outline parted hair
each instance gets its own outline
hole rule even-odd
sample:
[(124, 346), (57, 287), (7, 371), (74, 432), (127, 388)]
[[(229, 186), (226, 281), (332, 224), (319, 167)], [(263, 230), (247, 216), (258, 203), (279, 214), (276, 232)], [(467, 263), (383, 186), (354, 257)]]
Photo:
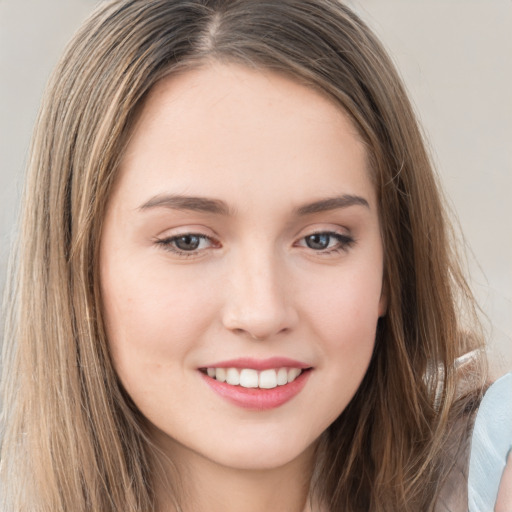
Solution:
[(155, 510), (153, 448), (144, 428), (144, 421), (117, 378), (112, 365), (103, 321), (98, 266), (98, 252), (105, 209), (131, 130), (150, 90), (161, 78), (215, 61), (281, 73), (327, 96), (348, 115), (365, 144), (371, 177), (377, 193), (384, 251), (384, 288), (388, 303), (387, 313), (379, 322), (374, 352), (367, 374), (350, 404), (323, 435), (310, 492), (331, 511), (431, 511), (454, 462), (446, 453), (458, 451), (453, 432), (457, 424), (465, 431), (474, 395), (461, 392), (459, 382), (469, 374), (457, 368), (456, 360), (481, 344), (472, 296), (461, 271), (452, 230), (419, 125), (395, 67), (373, 32), (348, 8), (336, 0), (118, 0), (100, 4), (71, 42), (51, 78), (43, 100), (33, 138), (22, 205), (18, 240), (13, 252), (8, 289), (3, 352), (0, 504), (3, 512), (146, 512)]

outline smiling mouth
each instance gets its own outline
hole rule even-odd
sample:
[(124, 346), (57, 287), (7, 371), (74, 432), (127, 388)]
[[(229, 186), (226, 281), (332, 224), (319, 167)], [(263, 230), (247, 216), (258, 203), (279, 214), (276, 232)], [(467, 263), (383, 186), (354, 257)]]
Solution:
[(207, 368), (201, 368), (200, 371), (216, 381), (239, 387), (248, 388), (271, 389), (289, 384), (293, 382), (303, 373), (312, 369), (290, 368), (284, 367), (259, 371), (251, 368), (216, 368), (211, 367)]

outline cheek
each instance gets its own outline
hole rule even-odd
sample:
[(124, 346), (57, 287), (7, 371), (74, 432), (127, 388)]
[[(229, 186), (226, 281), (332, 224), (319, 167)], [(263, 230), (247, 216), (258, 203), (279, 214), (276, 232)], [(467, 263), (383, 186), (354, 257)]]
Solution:
[(356, 307), (346, 308), (343, 313), (331, 316), (331, 322), (324, 324), (323, 338), (324, 342), (323, 347), (324, 355), (322, 366), (318, 369), (324, 372), (324, 389), (329, 389), (321, 396), (319, 406), (326, 411), (327, 422), (323, 425), (324, 429), (337, 418), (345, 409), (353, 398), (361, 384), (367, 372), (375, 346), (375, 340), (378, 317)]
[(318, 340), (318, 346), (322, 354), (318, 375), (323, 377), (322, 387), (325, 391), (316, 398), (318, 405), (328, 411), (327, 422), (333, 421), (346, 407), (357, 390), (366, 373), (374, 349), (377, 323), (379, 316), (379, 305), (381, 293), (381, 268), (377, 265), (360, 272), (353, 269), (349, 272), (342, 272), (323, 283), (318, 282), (309, 294), (303, 296), (303, 316), (308, 318), (308, 323), (312, 331), (312, 336)]
[(215, 299), (207, 291), (214, 288), (192, 278), (188, 269), (170, 272), (164, 258), (163, 262), (134, 262), (133, 260), (107, 262), (102, 269), (102, 289), (108, 337), (115, 362), (124, 360), (126, 365), (148, 365), (157, 364), (161, 361), (172, 361), (178, 358), (200, 339), (202, 333), (210, 323), (215, 310)]
[[(172, 276), (160, 266), (154, 264), (136, 267), (128, 262), (124, 264), (119, 262), (112, 268), (112, 272), (103, 272), (102, 285), (107, 334), (114, 367), (122, 384), (137, 406), (146, 417), (158, 417), (162, 404), (162, 393), (169, 406), (182, 396), (186, 396), (186, 371), (189, 366), (189, 355), (206, 338), (205, 334), (213, 314), (214, 302), (212, 298), (198, 292), (200, 287), (183, 272)], [(134, 268), (142, 269), (133, 273)]]
[(354, 343), (358, 344), (369, 339), (373, 345), (376, 326), (381, 307), (381, 273), (378, 265), (374, 268), (364, 268), (347, 271), (341, 271), (337, 274), (328, 276), (322, 281), (317, 281), (304, 286), (310, 292), (302, 294), (303, 314), (308, 316), (311, 324), (322, 333), (322, 339), (338, 347), (340, 343)]

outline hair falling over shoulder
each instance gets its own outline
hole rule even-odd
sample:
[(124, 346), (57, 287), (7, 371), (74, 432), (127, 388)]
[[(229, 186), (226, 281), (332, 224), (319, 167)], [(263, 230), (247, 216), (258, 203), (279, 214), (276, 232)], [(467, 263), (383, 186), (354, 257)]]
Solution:
[[(107, 511), (146, 512), (154, 509), (154, 450), (146, 433), (142, 417), (123, 390), (112, 367), (104, 327), (98, 275), (98, 248), (105, 208), (130, 131), (147, 93), (160, 78), (215, 60), (280, 72), (326, 95), (349, 115), (365, 144), (373, 180), (378, 194), (385, 258), (384, 289), (388, 300), (387, 315), (380, 319), (373, 358), (362, 385), (345, 411), (325, 432), (311, 491), (332, 511), (432, 511), (455, 460), (445, 453), (457, 454), (481, 388), (485, 367), (479, 355), (462, 368), (457, 362), (461, 356), (482, 346), (473, 297), (464, 279), (441, 195), (411, 104), (389, 57), (367, 26), (343, 4), (333, 0), (118, 0), (101, 4), (75, 36), (53, 74), (44, 97), (32, 143), (17, 246), (13, 254), (2, 362), (1, 510), (7, 512)], [(180, 510), (178, 488), (176, 484), (176, 510)]]

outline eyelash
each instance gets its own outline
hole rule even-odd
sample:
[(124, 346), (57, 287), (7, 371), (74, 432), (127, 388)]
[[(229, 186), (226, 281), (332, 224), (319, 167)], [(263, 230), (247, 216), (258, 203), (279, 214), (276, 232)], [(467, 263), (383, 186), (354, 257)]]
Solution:
[[(202, 234), (196, 233), (184, 233), (182, 234), (162, 239), (157, 239), (156, 242), (159, 245), (163, 247), (163, 249), (184, 258), (192, 257), (197, 256), (200, 251), (207, 250), (213, 247), (221, 245), (211, 237)], [(186, 238), (195, 238), (199, 239), (199, 244), (203, 241), (209, 241), (213, 246), (205, 249), (201, 249), (197, 248), (192, 250), (186, 250), (180, 249), (175, 245), (177, 241)]]
[[(169, 237), (162, 239), (157, 239), (156, 244), (160, 246), (165, 250), (184, 258), (197, 257), (201, 251), (206, 251), (210, 249), (220, 247), (220, 245), (216, 240), (209, 236), (197, 233), (185, 233), (178, 235)], [(322, 236), (336, 239), (338, 243), (334, 247), (316, 250), (307, 245), (307, 241), (303, 244), (296, 244), (296, 246), (312, 249), (316, 254), (325, 255), (336, 254), (342, 252), (346, 252), (355, 244), (355, 239), (350, 236), (331, 231), (319, 231), (308, 234), (300, 239), (301, 242), (309, 238), (317, 236)], [(176, 245), (177, 241), (186, 238), (194, 238), (199, 239), (199, 245), (204, 241), (209, 241), (211, 246), (203, 249), (197, 248), (190, 250), (179, 249)]]
[[(333, 247), (319, 250), (315, 250), (316, 253), (324, 255), (336, 254), (342, 252), (346, 252), (355, 244), (355, 239), (351, 236), (331, 231), (317, 231), (303, 237), (299, 240), (305, 240), (312, 237), (319, 236), (325, 236), (336, 239), (338, 243)], [(311, 247), (308, 248), (312, 249)]]

